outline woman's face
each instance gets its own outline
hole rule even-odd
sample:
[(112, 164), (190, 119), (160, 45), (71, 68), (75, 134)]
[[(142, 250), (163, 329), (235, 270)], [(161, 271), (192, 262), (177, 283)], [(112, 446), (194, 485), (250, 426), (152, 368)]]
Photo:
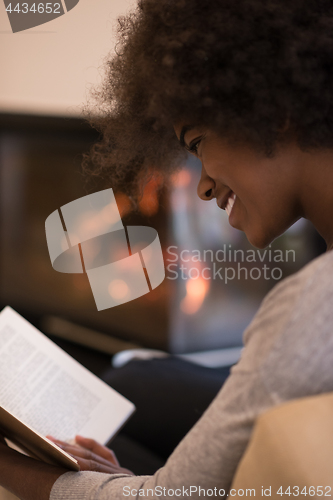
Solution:
[(302, 153), (296, 145), (288, 145), (277, 151), (273, 158), (268, 158), (261, 153), (246, 145), (232, 145), (213, 131), (196, 127), (189, 127), (183, 124), (178, 124), (175, 128), (177, 136), (181, 143), (202, 161), (202, 172), (198, 187), (198, 194), (201, 199), (208, 200), (215, 198), (218, 206), (222, 209), (226, 209), (229, 216), (229, 223), (234, 227), (245, 232), (250, 243), (259, 248), (264, 248), (293, 224), (297, 220), (303, 216), (300, 200), (300, 188)]

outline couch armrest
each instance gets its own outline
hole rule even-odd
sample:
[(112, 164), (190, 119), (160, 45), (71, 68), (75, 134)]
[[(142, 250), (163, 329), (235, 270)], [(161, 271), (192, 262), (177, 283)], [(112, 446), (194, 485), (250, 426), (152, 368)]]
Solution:
[[(281, 486), (284, 493), (290, 486), (291, 497), (296, 496), (297, 488), (292, 489), (298, 485), (300, 498), (325, 496), (326, 491), (329, 496), (333, 497), (333, 392), (312, 397), (302, 398), (288, 402), (269, 410), (258, 418), (249, 444), (237, 469), (231, 488), (235, 490), (251, 488), (256, 489), (256, 497), (262, 497), (262, 488), (271, 488), (271, 498), (282, 499), (287, 498), (288, 494), (278, 495), (278, 491)], [(308, 493), (311, 486), (316, 488), (314, 495)], [(318, 486), (323, 487), (323, 494), (316, 490)], [(300, 493), (305, 486), (306, 496)]]

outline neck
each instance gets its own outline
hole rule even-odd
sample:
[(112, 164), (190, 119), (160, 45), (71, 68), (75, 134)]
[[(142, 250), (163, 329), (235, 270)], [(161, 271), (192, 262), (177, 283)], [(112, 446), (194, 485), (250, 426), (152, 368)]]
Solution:
[(299, 172), (299, 176), (301, 188), (301, 204), (303, 211), (303, 217), (311, 221), (321, 236), (325, 239), (327, 246), (327, 251), (333, 250), (333, 176), (333, 150), (316, 150), (304, 153)]

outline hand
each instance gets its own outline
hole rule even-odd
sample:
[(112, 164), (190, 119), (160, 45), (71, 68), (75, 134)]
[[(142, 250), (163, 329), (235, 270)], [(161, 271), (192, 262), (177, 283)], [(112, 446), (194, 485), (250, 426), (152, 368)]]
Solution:
[(52, 466), (24, 455), (10, 448), (7, 444), (0, 430), (0, 485), (11, 492), (16, 496), (25, 500), (48, 500), (49, 498), (51, 489), (54, 483), (60, 476), (69, 471), (63, 468)]
[(72, 445), (57, 439), (50, 436), (46, 436), (62, 449), (74, 457), (79, 464), (81, 471), (94, 471), (112, 474), (122, 473), (124, 474), (135, 475), (127, 469), (121, 467), (113, 451), (92, 439), (81, 437), (83, 436), (76, 436), (75, 440), (77, 444), (76, 445)]

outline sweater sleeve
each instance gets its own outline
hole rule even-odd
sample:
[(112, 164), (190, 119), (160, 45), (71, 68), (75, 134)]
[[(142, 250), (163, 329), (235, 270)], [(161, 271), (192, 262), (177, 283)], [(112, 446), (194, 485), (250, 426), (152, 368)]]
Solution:
[(215, 490), (218, 497), (222, 498), (226, 496), (237, 465), (249, 439), (256, 413), (270, 406), (270, 400), (264, 388), (259, 391), (253, 389), (258, 386), (257, 374), (239, 371), (234, 373), (225, 383), (222, 389), (201, 418), (176, 448), (164, 466), (152, 476), (126, 476), (104, 474), (92, 472), (69, 472), (60, 477), (55, 483), (51, 492), (50, 500), (65, 500), (72, 498), (76, 500), (111, 500), (142, 497), (150, 499), (193, 496), (197, 497), (199, 490)]

